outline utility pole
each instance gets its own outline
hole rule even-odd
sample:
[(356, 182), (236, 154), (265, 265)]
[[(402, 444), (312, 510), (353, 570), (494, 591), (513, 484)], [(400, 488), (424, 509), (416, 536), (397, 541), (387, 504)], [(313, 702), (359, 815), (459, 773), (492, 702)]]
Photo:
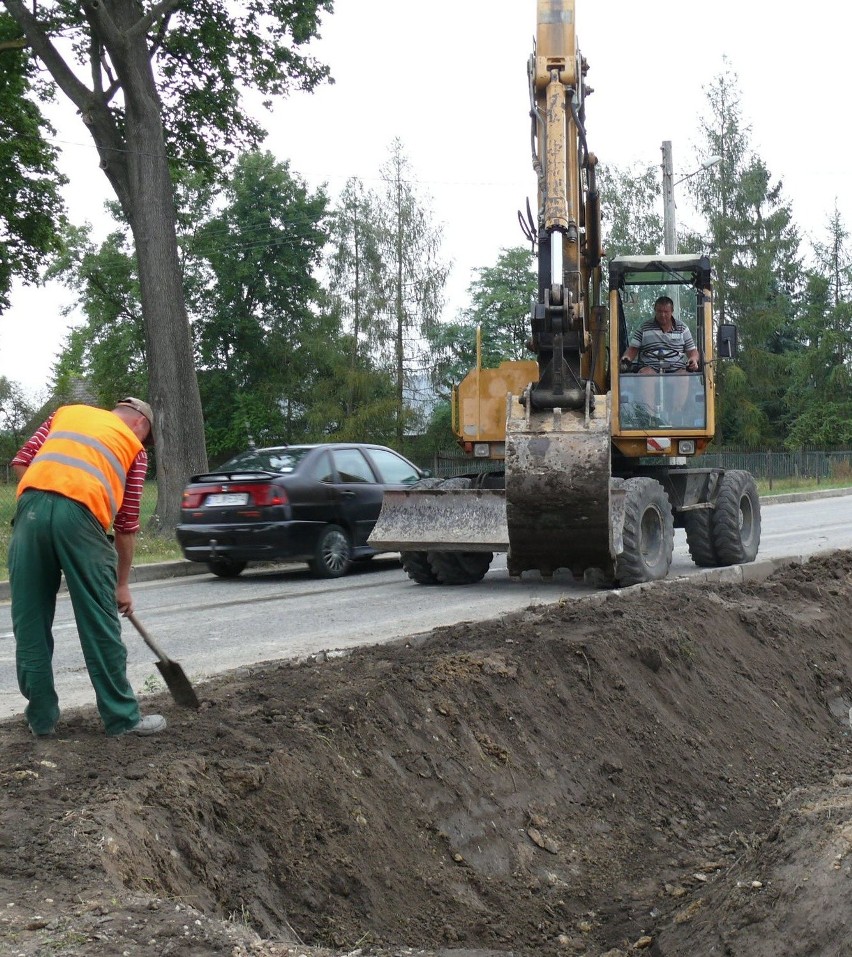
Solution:
[(673, 169), (672, 146), (671, 141), (663, 141), (661, 148), (663, 160), (662, 165), (662, 185), (664, 216), (664, 251), (666, 255), (677, 254), (676, 209), (674, 194), (674, 186), (722, 162), (722, 157), (714, 155), (710, 157), (697, 169), (683, 176), (675, 182)]
[(663, 141), (661, 149), (663, 158), (662, 165), (662, 187), (664, 211), (664, 251), (666, 255), (677, 254), (676, 218), (675, 211), (673, 162), (671, 141)]

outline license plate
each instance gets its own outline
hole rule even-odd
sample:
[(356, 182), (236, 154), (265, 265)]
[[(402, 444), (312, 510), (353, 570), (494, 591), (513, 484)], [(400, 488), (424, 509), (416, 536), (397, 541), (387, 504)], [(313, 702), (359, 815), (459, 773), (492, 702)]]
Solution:
[(226, 494), (211, 494), (206, 498), (205, 505), (209, 507), (222, 506), (239, 506), (248, 504), (248, 493), (228, 493)]

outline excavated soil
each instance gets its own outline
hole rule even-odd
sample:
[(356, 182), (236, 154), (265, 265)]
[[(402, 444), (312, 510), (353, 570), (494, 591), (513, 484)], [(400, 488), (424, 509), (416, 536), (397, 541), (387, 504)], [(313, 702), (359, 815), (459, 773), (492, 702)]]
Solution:
[(179, 710), (165, 694), (147, 700), (170, 718), (169, 732), (151, 739), (106, 739), (93, 708), (67, 713), (58, 738), (35, 742), (20, 719), (0, 723), (0, 953), (11, 955), (205, 955), (529, 955), (839, 955), (852, 953), (852, 759), (849, 752), (852, 691), (852, 552), (838, 552), (745, 585), (668, 582), (438, 630), (401, 643), (242, 670), (200, 685), (201, 711)]

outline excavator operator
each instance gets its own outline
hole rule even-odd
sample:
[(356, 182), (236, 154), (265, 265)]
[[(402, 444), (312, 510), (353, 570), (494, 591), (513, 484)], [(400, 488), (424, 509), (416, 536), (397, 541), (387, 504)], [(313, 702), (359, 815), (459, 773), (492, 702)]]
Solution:
[(682, 373), (698, 371), (699, 353), (689, 328), (681, 321), (675, 318), (673, 300), (667, 296), (660, 296), (654, 303), (654, 319), (644, 323), (630, 335), (629, 345), (621, 359), (621, 372), (633, 371), (636, 365), (640, 374)]

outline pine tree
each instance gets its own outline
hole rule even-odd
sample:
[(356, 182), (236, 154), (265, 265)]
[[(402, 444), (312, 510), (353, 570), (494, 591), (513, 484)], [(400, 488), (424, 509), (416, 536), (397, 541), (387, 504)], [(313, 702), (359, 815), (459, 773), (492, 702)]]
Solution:
[(801, 277), (798, 233), (781, 182), (774, 182), (765, 162), (750, 149), (750, 128), (743, 123), (736, 74), (727, 68), (706, 89), (708, 107), (701, 124), (705, 140), (705, 156), (720, 155), (723, 161), (690, 185), (698, 206), (708, 224), (707, 243), (715, 270), (714, 292), (718, 321), (737, 323), (741, 348), (737, 366), (720, 369), (723, 396), (719, 419), (726, 442), (779, 444), (783, 436), (784, 392), (792, 358), (800, 344), (794, 318)]
[(381, 170), (383, 190), (380, 200), (380, 245), (384, 275), (384, 309), (378, 318), (377, 333), (381, 345), (388, 350), (395, 384), (397, 407), (396, 441), (401, 448), (406, 432), (419, 425), (423, 411), (423, 394), (428, 388), (429, 373), (428, 342), (439, 320), (443, 304), (443, 293), (449, 269), (442, 257), (440, 228), (433, 223), (426, 199), (419, 196), (412, 170), (399, 138), (391, 143), (388, 160)]

